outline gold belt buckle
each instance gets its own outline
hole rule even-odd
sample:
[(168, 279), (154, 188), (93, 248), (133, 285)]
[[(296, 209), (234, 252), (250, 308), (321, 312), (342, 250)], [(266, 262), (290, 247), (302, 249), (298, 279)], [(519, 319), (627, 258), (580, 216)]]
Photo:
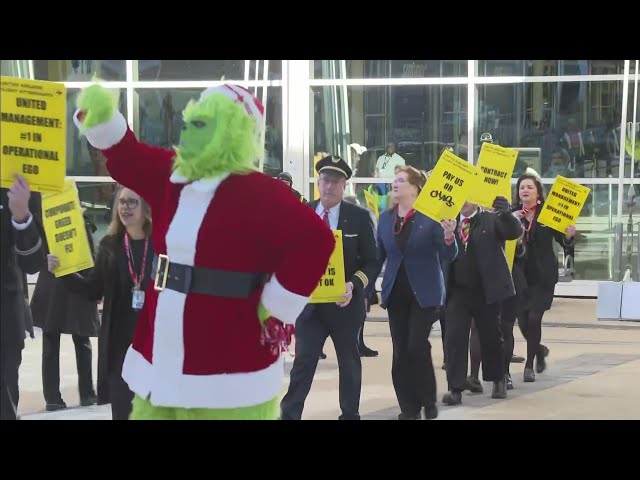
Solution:
[[(169, 255), (162, 254), (158, 255), (158, 260), (155, 274), (154, 287), (154, 291), (161, 292), (165, 290), (166, 285), (168, 278), (168, 271), (170, 263)], [(161, 283), (159, 279), (159, 275), (162, 269), (162, 262), (165, 261), (165, 264)]]

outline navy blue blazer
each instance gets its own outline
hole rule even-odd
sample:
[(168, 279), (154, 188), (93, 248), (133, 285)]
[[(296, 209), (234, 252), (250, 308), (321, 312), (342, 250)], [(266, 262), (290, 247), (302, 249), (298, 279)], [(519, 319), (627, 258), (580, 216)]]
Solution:
[(382, 285), (382, 308), (386, 307), (401, 264), (403, 259), (408, 278), (417, 301), (421, 308), (439, 306), (444, 304), (445, 294), (445, 284), (440, 261), (453, 262), (457, 254), (457, 242), (453, 242), (450, 246), (445, 245), (442, 226), (437, 222), (416, 211), (413, 225), (404, 252), (400, 251), (394, 237), (393, 228), (396, 209), (384, 211), (380, 216), (377, 233), (378, 255), (380, 272), (385, 261), (387, 262)]

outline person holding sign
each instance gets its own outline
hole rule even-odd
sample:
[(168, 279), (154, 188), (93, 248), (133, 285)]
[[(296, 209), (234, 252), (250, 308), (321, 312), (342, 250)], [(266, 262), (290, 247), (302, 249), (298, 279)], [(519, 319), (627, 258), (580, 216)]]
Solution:
[(29, 185), (24, 177), (14, 174), (15, 183), (9, 188), (0, 188), (1, 281), (0, 330), (0, 368), (1, 372), (0, 397), (0, 419), (5, 420), (18, 420), (17, 409), (19, 393), (18, 378), (24, 344), (26, 326), (25, 321), (27, 304), (24, 299), (23, 282), (23, 273), (36, 274), (46, 262), (42, 239), (44, 235), (40, 218), (41, 199), (39, 194), (32, 195)]
[(339, 303), (308, 304), (296, 322), (296, 353), (288, 391), (281, 403), (281, 419), (301, 420), (305, 400), (310, 390), (320, 354), (326, 339), (330, 335), (335, 347), (339, 370), (339, 398), (342, 420), (358, 420), (362, 372), (358, 337), (365, 314), (365, 292), (368, 285), (376, 280), (377, 254), (372, 218), (367, 210), (343, 200), (347, 179), (351, 177), (352, 171), (346, 162), (340, 157), (328, 156), (316, 163), (320, 199), (308, 204), (331, 230), (341, 230), (343, 242), (344, 272), (346, 283), (346, 293)]
[(404, 420), (420, 419), (423, 411), (426, 419), (435, 419), (438, 414), (436, 403), (436, 382), (429, 339), (432, 326), (438, 319), (437, 308), (444, 304), (445, 286), (440, 261), (452, 262), (458, 253), (454, 235), (455, 220), (443, 220), (440, 224), (412, 208), (426, 181), (426, 175), (412, 167), (404, 167), (397, 172), (393, 184), (393, 198), (397, 206), (381, 214), (377, 233), (379, 272), (386, 260), (386, 265), (382, 286), (382, 307), (388, 310), (393, 349), (392, 378), (401, 412), (397, 419)]
[(450, 267), (446, 309), (447, 329), (445, 340), (447, 357), (446, 367), (449, 392), (443, 396), (443, 403), (450, 405), (460, 404), (467, 382), (469, 340), (471, 321), (475, 320), (481, 342), (483, 379), (493, 382), (492, 398), (506, 398), (504, 355), (499, 319), (500, 304), (515, 293), (512, 277), (504, 251), (504, 241), (517, 239), (523, 233), (520, 223), (511, 212), (508, 200), (498, 195), (492, 204), (494, 212), (485, 211), (476, 204), (465, 202), (460, 213), (456, 235), (458, 255)]
[[(82, 406), (94, 405), (97, 401), (93, 383), (92, 364), (92, 347), (90, 337), (97, 337), (100, 327), (96, 301), (77, 294), (69, 289), (65, 281), (43, 268), (39, 274), (31, 302), (31, 310), (35, 326), (40, 327), (43, 332), (42, 355), (42, 387), (47, 411), (56, 411), (67, 407), (60, 392), (60, 338), (62, 333), (72, 335), (76, 356), (80, 402)], [(92, 259), (94, 252), (92, 234), (97, 228), (84, 216), (84, 230)], [(90, 275), (92, 268), (81, 271), (84, 276)], [(45, 250), (50, 251), (48, 241)]]
[[(134, 192), (126, 188), (121, 188), (116, 192), (111, 223), (99, 246), (94, 269), (86, 276), (76, 273), (61, 277), (69, 290), (93, 301), (103, 300), (102, 320), (99, 338), (98, 379), (98, 404), (111, 403), (112, 420), (127, 420), (132, 408), (133, 393), (122, 378), (122, 369), (127, 350), (132, 343), (140, 309), (144, 301), (144, 290), (150, 279), (153, 259), (153, 245), (151, 239), (151, 219), (149, 206)], [(54, 255), (48, 255), (49, 270), (53, 272), (60, 262)]]
[(524, 303), (518, 316), (518, 323), (527, 341), (527, 356), (524, 372), (524, 382), (535, 382), (534, 363), (535, 358), (537, 373), (542, 373), (546, 367), (545, 359), (549, 349), (540, 344), (542, 331), (541, 325), (544, 312), (550, 309), (553, 301), (555, 285), (558, 281), (558, 260), (553, 248), (553, 239), (565, 248), (574, 244), (577, 231), (574, 225), (569, 226), (564, 234), (538, 222), (538, 218), (543, 209), (545, 200), (542, 184), (537, 174), (530, 170), (519, 178), (516, 185), (520, 202), (513, 214), (522, 222), (524, 230), (522, 245), (525, 251), (522, 264), (526, 281), (526, 289), (524, 293)]

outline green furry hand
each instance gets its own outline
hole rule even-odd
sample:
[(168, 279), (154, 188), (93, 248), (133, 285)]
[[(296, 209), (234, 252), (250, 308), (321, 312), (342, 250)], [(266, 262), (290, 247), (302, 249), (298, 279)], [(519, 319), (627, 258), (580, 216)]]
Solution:
[(82, 90), (77, 100), (77, 106), (80, 111), (77, 118), (82, 122), (84, 130), (92, 128), (96, 126), (110, 121), (113, 117), (118, 107), (119, 99), (119, 89), (109, 90), (97, 84), (95, 84)]
[(258, 317), (262, 327), (265, 323), (267, 319), (271, 317), (271, 315), (263, 305), (260, 301), (258, 308)]

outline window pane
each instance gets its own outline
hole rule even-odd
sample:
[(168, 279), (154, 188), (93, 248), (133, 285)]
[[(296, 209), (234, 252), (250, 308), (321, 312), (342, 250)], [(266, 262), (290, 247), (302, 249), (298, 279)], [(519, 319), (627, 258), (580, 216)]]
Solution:
[[(224, 76), (224, 80), (244, 80), (246, 60), (137, 60), (139, 80), (221, 80)], [(282, 76), (282, 60), (269, 60), (269, 80), (279, 80)], [(264, 61), (249, 60), (249, 80), (255, 80), (256, 63), (259, 62), (258, 80), (262, 80), (264, 73)]]
[[(182, 126), (182, 112), (190, 99), (199, 99), (202, 89), (185, 89), (173, 88), (171, 89), (139, 89), (135, 91), (138, 99), (139, 115), (136, 128), (139, 139), (151, 145), (169, 148), (179, 143), (180, 134)], [(281, 87), (267, 87), (266, 110), (265, 154), (264, 171), (271, 175), (277, 175), (282, 169), (282, 94)], [(262, 101), (263, 88), (257, 88), (256, 96)]]
[[(618, 176), (618, 148), (616, 144), (616, 129), (619, 125), (622, 94), (622, 82), (559, 82), (495, 85), (478, 85), (478, 107), (475, 121), (478, 145), (481, 133), (490, 132), (494, 142), (502, 146), (521, 149), (519, 161), (513, 176), (518, 176), (529, 165), (544, 177), (554, 177), (558, 175), (569, 177), (598, 177)], [(467, 143), (464, 134), (461, 143)]]
[(624, 69), (624, 60), (478, 60), (478, 76), (540, 76), (573, 75), (585, 75), (592, 74), (596, 75), (618, 74), (622, 74)]
[[(578, 239), (574, 247), (566, 249), (554, 242), (554, 247), (557, 253), (560, 266), (564, 260), (564, 255), (569, 254), (574, 257), (574, 280), (606, 280), (613, 279), (614, 240), (613, 227), (616, 221), (618, 189), (617, 185), (586, 185), (591, 191), (576, 225), (579, 233)], [(547, 192), (551, 189), (552, 183), (545, 183), (545, 188)], [(626, 234), (623, 243), (623, 253), (626, 251)], [(628, 215), (628, 209), (624, 209), (623, 214)], [(626, 252), (622, 262), (626, 264)], [(637, 255), (632, 257), (637, 263)], [(625, 185), (625, 192), (629, 185)]]
[[(434, 167), (444, 148), (452, 146), (466, 128), (466, 86), (448, 85), (444, 86), (395, 86), (313, 87), (313, 105), (310, 129), (312, 152), (309, 173), (313, 177), (314, 165), (313, 158), (319, 159), (322, 152), (329, 152), (343, 157), (355, 171), (355, 176), (362, 177), (382, 176), (392, 178), (394, 165), (404, 163), (426, 171)], [(393, 143), (396, 150), (387, 152), (387, 143)], [(363, 153), (360, 147), (367, 147)]]
[(312, 79), (331, 79), (384, 78), (414, 78), (437, 77), (458, 77), (467, 75), (467, 60), (313, 60), (310, 75)]
[(103, 80), (120, 81), (126, 80), (126, 64), (125, 60), (33, 60), (33, 72), (36, 80), (61, 81), (91, 81), (94, 75)]
[(98, 244), (105, 234), (112, 217), (112, 205), (116, 184), (112, 182), (104, 183), (77, 182), (78, 189), (81, 206), (86, 209), (85, 213), (97, 228), (93, 235), (94, 244), (97, 250)]
[[(76, 100), (79, 90), (77, 89), (67, 89), (67, 109), (66, 113), (67, 129), (67, 140), (66, 144), (67, 152), (67, 167), (66, 171), (68, 176), (110, 176), (105, 165), (106, 159), (98, 150), (91, 146), (85, 137), (80, 135), (78, 130), (73, 121), (73, 115), (76, 109)], [(126, 89), (120, 89), (119, 111), (127, 118), (126, 99)]]

